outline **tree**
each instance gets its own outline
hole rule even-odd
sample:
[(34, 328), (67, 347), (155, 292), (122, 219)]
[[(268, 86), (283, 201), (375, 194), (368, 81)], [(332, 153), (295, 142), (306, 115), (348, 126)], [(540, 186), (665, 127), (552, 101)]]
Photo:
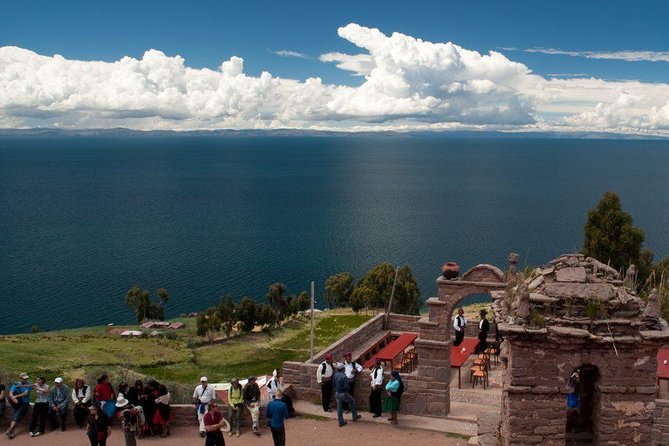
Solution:
[(369, 308), (372, 306), (370, 304), (373, 298), (374, 292), (369, 288), (365, 286), (358, 286), (352, 291), (350, 298), (350, 304), (353, 311), (357, 313), (361, 310), (365, 308)]
[(358, 287), (365, 287), (372, 291), (369, 297), (368, 308), (385, 308), (389, 300), (395, 276), (395, 269), (388, 263), (382, 263), (371, 268), (361, 279), (358, 284)]
[(237, 320), (237, 315), (236, 313), (237, 307), (233, 300), (232, 296), (228, 294), (220, 298), (219, 305), (217, 308), (217, 316), (221, 323), (221, 328), (224, 332), (226, 337), (230, 337), (233, 328)]
[(258, 306), (249, 296), (244, 296), (241, 301), (238, 308), (238, 319), (241, 325), (242, 332), (247, 333), (251, 332), (255, 326), (258, 315)]
[(269, 305), (265, 304), (261, 304), (257, 306), (256, 317), (256, 325), (261, 326), (263, 331), (268, 331), (271, 326), (275, 325), (277, 318), (276, 312)]
[(309, 295), (307, 291), (303, 291), (298, 295), (297, 302), (298, 311), (302, 312), (302, 313), (309, 309), (310, 309), (310, 299)]
[(272, 283), (269, 287), (266, 297), (267, 300), (276, 313), (277, 318), (277, 322), (284, 319), (286, 315), (288, 308), (288, 303), (284, 295), (287, 288), (285, 284), (279, 283)]
[(399, 269), (397, 283), (394, 296), (392, 312), (406, 314), (419, 315), (421, 303), (420, 296), (420, 292), (415, 278), (411, 270), (408, 266), (404, 266)]
[(638, 267), (638, 279), (642, 284), (651, 272), (653, 255), (651, 251), (642, 249), (645, 236), (643, 230), (633, 226), (633, 220), (630, 214), (622, 210), (619, 196), (612, 192), (606, 192), (601, 199), (595, 209), (590, 209), (584, 229), (584, 239), (583, 254), (597, 259), (623, 272), (633, 263)]
[(135, 285), (127, 292), (125, 300), (128, 307), (132, 309), (135, 313), (138, 323), (140, 323), (145, 320), (164, 320), (164, 310), (163, 305), (169, 300), (169, 296), (166, 290), (162, 287), (156, 291), (160, 302), (156, 303), (151, 301), (150, 291), (142, 289), (137, 285)]
[(354, 288), (354, 281), (352, 275), (348, 272), (342, 272), (327, 278), (325, 285), (325, 299), (329, 309), (336, 307), (346, 307), (350, 305), (349, 299)]
[(206, 314), (202, 313), (199, 313), (196, 319), (196, 324), (197, 330), (196, 332), (197, 336), (204, 336), (209, 332), (210, 328), (208, 319)]

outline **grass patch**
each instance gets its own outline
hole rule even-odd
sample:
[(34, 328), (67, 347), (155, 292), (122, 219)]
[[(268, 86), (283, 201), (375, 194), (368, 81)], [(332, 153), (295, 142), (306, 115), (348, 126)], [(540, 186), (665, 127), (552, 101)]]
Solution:
[[(306, 316), (291, 321), (269, 333), (253, 333), (236, 337), (221, 343), (201, 344), (202, 338), (195, 336), (194, 319), (178, 319), (188, 324), (186, 329), (175, 331), (178, 335), (175, 339), (157, 338), (137, 338), (127, 339), (107, 332), (107, 327), (95, 327), (22, 335), (0, 336), (0, 356), (3, 360), (0, 366), (11, 378), (24, 370), (32, 375), (43, 374), (50, 380), (61, 374), (69, 381), (89, 370), (124, 369), (130, 374), (137, 374), (169, 382), (192, 385), (203, 375), (207, 375), (211, 381), (227, 381), (234, 377), (244, 378), (250, 375), (268, 374), (285, 361), (303, 361), (309, 358), (309, 344), (310, 322)], [(368, 320), (370, 316), (353, 314), (349, 309), (318, 313), (315, 325), (315, 351), (319, 351)]]

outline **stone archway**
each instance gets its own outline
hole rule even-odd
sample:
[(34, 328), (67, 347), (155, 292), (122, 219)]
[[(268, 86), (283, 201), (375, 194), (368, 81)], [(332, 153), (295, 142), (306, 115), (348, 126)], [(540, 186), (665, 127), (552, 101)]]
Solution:
[(460, 277), (448, 280), (442, 277), (437, 278), (438, 296), (427, 300), (429, 311), (428, 317), (418, 320), (419, 336), (415, 343), (418, 353), (418, 361), (417, 374), (421, 381), (425, 382), (426, 387), (416, 392), (416, 412), (421, 415), (444, 416), (450, 412), (450, 396), (451, 360), (451, 333), (452, 329), (451, 320), (454, 309), (465, 297), (475, 294), (487, 294), (493, 291), (506, 289), (507, 280), (503, 271), (495, 266), (487, 264), (479, 264), (469, 270)]

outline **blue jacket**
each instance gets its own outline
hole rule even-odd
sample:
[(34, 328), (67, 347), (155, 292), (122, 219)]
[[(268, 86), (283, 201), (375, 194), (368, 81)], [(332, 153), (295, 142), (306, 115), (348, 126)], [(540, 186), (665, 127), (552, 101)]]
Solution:
[(349, 383), (348, 379), (343, 371), (337, 371), (334, 376), (333, 382), (334, 384), (334, 389), (336, 393), (347, 393), (349, 390)]
[(273, 400), (267, 405), (265, 415), (266, 418), (270, 419), (270, 427), (274, 429), (284, 429), (284, 420), (288, 418), (289, 416), (288, 410), (286, 405), (283, 401), (279, 399)]

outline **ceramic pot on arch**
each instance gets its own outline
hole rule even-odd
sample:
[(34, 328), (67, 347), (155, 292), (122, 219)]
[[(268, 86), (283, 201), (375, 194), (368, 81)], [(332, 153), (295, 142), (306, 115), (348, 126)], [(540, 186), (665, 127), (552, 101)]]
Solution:
[(445, 279), (450, 280), (455, 278), (459, 275), (460, 269), (459, 265), (455, 262), (445, 262), (442, 267), (442, 274)]

